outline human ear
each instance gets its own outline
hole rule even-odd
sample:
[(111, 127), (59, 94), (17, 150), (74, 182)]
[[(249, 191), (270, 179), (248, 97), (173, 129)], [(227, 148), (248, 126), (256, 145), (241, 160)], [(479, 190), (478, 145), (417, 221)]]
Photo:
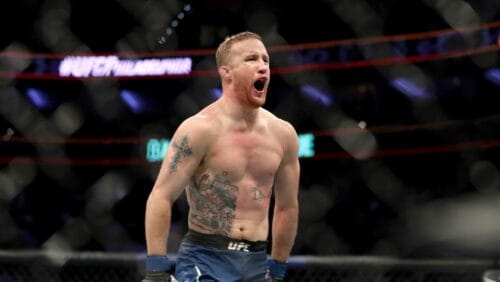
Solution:
[(219, 68), (219, 72), (222, 77), (228, 80), (232, 80), (232, 77), (230, 69), (226, 66), (222, 66)]

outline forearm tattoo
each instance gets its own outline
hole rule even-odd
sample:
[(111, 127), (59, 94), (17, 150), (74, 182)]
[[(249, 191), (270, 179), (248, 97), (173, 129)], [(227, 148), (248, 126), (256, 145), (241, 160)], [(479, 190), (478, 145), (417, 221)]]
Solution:
[(177, 169), (178, 164), (181, 162), (182, 158), (184, 158), (192, 155), (192, 148), (189, 146), (188, 141), (188, 136), (186, 135), (179, 141), (171, 143), (175, 152), (175, 153), (169, 165), (169, 171), (174, 173)]
[(190, 222), (216, 234), (226, 235), (230, 234), (233, 221), (235, 217), (235, 213), (237, 198), (239, 191), (239, 187), (232, 185), (230, 181), (219, 175), (214, 175), (211, 179), (211, 176), (205, 173), (197, 183), (193, 178), (188, 188), (190, 192), (192, 203), (192, 209), (190, 215)]

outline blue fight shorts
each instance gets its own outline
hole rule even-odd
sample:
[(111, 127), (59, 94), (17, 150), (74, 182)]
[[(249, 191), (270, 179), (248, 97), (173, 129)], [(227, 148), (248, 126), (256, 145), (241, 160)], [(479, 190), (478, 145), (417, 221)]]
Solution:
[(255, 241), (237, 240), (218, 235), (209, 235), (189, 230), (180, 246), (175, 266), (175, 278), (180, 282), (209, 281), (231, 282), (242, 281), (271, 281), (267, 273), (268, 268), (267, 263), (267, 241)]

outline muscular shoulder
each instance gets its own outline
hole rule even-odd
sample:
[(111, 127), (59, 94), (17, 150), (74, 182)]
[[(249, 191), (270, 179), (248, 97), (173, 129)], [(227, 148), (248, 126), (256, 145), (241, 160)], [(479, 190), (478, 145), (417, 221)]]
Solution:
[(281, 142), (285, 145), (291, 146), (292, 148), (295, 147), (295, 143), (297, 142), (297, 134), (295, 129), (291, 123), (274, 115), (274, 114), (268, 111), (263, 109), (263, 114), (266, 118), (272, 130), (277, 136)]
[(280, 134), (291, 137), (295, 137), (297, 135), (295, 129), (291, 123), (274, 115), (274, 114), (264, 109), (263, 110), (263, 114), (274, 131)]
[(298, 164), (298, 152), (299, 150), (298, 137), (295, 129), (291, 123), (287, 121), (277, 117), (273, 114), (267, 111), (265, 112), (272, 128), (271, 129), (274, 133), (281, 144), (283, 149), (283, 153), (282, 164), (287, 165), (294, 165)]
[(201, 149), (206, 148), (210, 143), (213, 137), (217, 131), (217, 122), (210, 113), (202, 111), (183, 121), (178, 128), (174, 136), (176, 140), (188, 139), (190, 144)]
[(214, 131), (214, 126), (217, 126), (217, 121), (210, 112), (202, 111), (188, 118), (182, 122), (179, 128), (183, 128), (189, 130), (198, 132), (202, 134), (210, 134), (210, 132)]

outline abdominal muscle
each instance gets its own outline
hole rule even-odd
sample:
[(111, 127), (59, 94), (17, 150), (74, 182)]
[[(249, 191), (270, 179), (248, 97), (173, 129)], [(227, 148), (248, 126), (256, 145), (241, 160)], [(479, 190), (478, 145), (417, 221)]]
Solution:
[(267, 240), (268, 230), (268, 216), (272, 187), (272, 185), (256, 185), (255, 181), (243, 181), (233, 182), (223, 175), (205, 173), (200, 176), (197, 181), (193, 180), (188, 186), (186, 191), (190, 207), (189, 216), (189, 228), (200, 233), (221, 235), (235, 239), (254, 241), (262, 241)]

